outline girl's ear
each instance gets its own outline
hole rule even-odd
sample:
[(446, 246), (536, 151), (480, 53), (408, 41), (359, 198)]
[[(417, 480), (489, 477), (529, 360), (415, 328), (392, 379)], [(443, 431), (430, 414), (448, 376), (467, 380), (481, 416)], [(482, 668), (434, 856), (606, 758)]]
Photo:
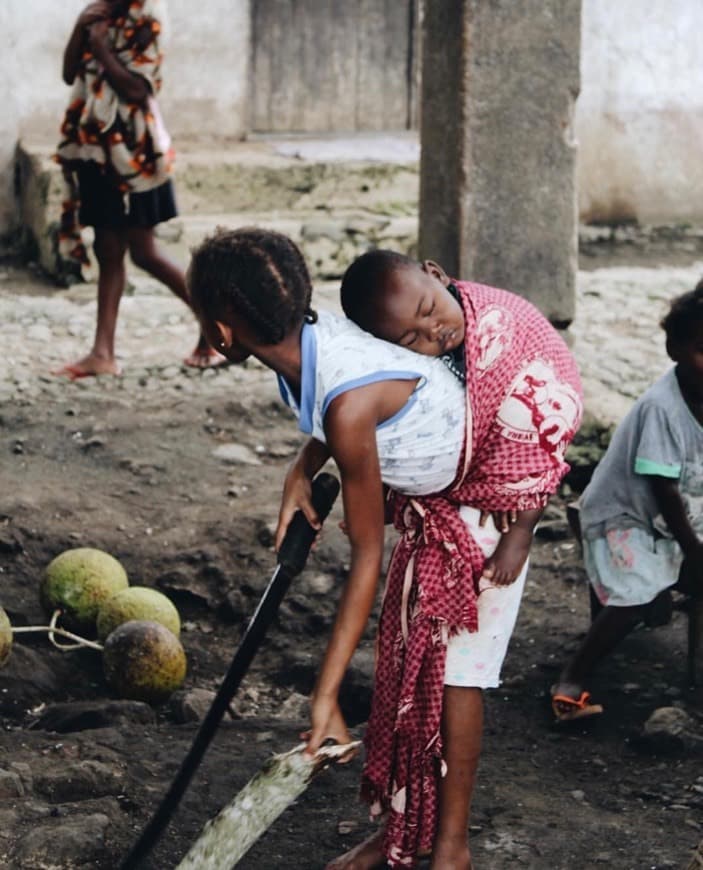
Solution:
[(232, 330), (230, 326), (220, 321), (215, 320), (212, 326), (212, 335), (208, 335), (208, 338), (215, 348), (221, 352), (232, 346)]
[(435, 261), (429, 260), (425, 260), (421, 265), (422, 270), (427, 274), (439, 280), (443, 286), (447, 287), (451, 282), (444, 270)]

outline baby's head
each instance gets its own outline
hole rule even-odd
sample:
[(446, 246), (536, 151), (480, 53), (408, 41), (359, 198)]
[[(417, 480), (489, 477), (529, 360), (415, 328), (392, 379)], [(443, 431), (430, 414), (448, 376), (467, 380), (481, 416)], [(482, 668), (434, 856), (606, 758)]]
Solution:
[(671, 359), (677, 363), (681, 372), (692, 385), (697, 384), (703, 391), (703, 278), (693, 290), (682, 295), (673, 300), (669, 311), (660, 323), (666, 334), (666, 348)]
[(306, 314), (311, 314), (310, 305), (312, 286), (306, 264), (298, 247), (287, 237), (278, 233), (257, 228), (244, 228), (233, 230), (219, 228), (193, 250), (187, 278), (192, 306), (210, 343), (233, 361), (241, 361), (251, 354), (253, 345), (276, 345), (302, 324)]
[(440, 266), (429, 260), (421, 264), (404, 255), (389, 250), (374, 250), (363, 255), (351, 264), (343, 277), (341, 289), (341, 304), (346, 315), (363, 329), (378, 337), (426, 355), (439, 356), (459, 346), (464, 340), (465, 322), (461, 306), (447, 290), (450, 280)]

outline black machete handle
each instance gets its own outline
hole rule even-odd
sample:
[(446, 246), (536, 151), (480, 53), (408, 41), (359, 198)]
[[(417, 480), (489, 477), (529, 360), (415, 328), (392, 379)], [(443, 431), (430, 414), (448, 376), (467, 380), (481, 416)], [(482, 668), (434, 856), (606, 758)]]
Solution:
[[(300, 573), (304, 567), (311, 547), (318, 532), (308, 522), (302, 511), (297, 510), (288, 528), (278, 554), (278, 563), (292, 578)], [(324, 472), (318, 475), (312, 483), (311, 501), (320, 520), (323, 523), (330, 511), (339, 492), (340, 486), (339, 481), (331, 474)]]
[[(132, 848), (120, 865), (120, 870), (137, 870), (152, 849), (175, 811), (245, 674), (269, 626), (276, 616), (280, 604), (293, 578), (302, 571), (317, 531), (310, 526), (302, 511), (297, 510), (290, 524), (278, 554), (278, 565), (247, 627), (227, 672), (179, 770), (157, 809)], [(339, 482), (333, 475), (323, 472), (312, 481), (311, 499), (320, 520), (324, 521), (331, 510), (340, 488)]]

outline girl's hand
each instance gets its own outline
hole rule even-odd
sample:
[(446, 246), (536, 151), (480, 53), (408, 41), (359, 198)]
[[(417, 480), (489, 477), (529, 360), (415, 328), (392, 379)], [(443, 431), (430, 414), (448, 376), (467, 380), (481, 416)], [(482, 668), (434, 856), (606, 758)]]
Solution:
[(297, 463), (293, 463), (285, 478), (282, 498), (274, 544), (275, 550), (279, 551), (288, 528), (293, 517), (297, 510), (301, 510), (312, 527), (320, 532), (322, 525), (312, 502), (312, 484), (311, 480)]
[(306, 753), (313, 755), (317, 751), (325, 740), (330, 739), (341, 745), (351, 742), (351, 738), (336, 698), (327, 696), (319, 697), (313, 696), (311, 704), (311, 730), (300, 736), (307, 740)]

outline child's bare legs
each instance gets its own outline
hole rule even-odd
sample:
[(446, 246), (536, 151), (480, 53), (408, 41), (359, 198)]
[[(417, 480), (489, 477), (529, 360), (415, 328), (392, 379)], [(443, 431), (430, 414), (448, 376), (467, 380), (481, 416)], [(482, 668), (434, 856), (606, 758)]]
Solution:
[(440, 783), (439, 796), (439, 824), (432, 855), (431, 870), (470, 870), (471, 860), (468, 839), (468, 829), (471, 804), (481, 747), (483, 724), (483, 697), (481, 689), (449, 686), (444, 687), (442, 733), (447, 773)]
[(94, 249), (99, 268), (96, 330), (92, 349), (87, 355), (74, 363), (68, 364), (56, 373), (66, 375), (72, 378), (102, 374), (119, 374), (119, 369), (115, 358), (114, 347), (115, 333), (119, 306), (125, 284), (126, 277), (124, 259), (127, 247), (127, 240), (124, 231), (110, 228), (95, 228)]
[[(644, 606), (631, 606), (623, 607), (605, 606), (592, 623), (584, 640), (574, 656), (561, 672), (559, 680), (552, 688), (552, 695), (562, 694), (575, 699), (579, 698), (589, 677), (597, 663), (610, 653), (631, 630), (642, 617)], [(569, 713), (569, 705), (561, 705), (556, 701), (556, 708), (565, 713)]]
[[(468, 842), (469, 814), (481, 747), (483, 723), (483, 698), (482, 689), (445, 686), (443, 703), (442, 734), (447, 772), (439, 784), (439, 823), (431, 859), (431, 870), (471, 870), (471, 860)], [(328, 864), (325, 870), (370, 870), (386, 866), (382, 845), (384, 833), (382, 829), (363, 842)]]
[[(150, 227), (135, 227), (127, 230), (129, 250), (132, 262), (168, 287), (177, 297), (190, 307), (184, 273), (179, 267), (163, 256), (156, 244), (154, 229)], [(204, 368), (223, 361), (224, 357), (211, 347), (201, 332), (195, 350), (183, 361), (190, 366)]]

